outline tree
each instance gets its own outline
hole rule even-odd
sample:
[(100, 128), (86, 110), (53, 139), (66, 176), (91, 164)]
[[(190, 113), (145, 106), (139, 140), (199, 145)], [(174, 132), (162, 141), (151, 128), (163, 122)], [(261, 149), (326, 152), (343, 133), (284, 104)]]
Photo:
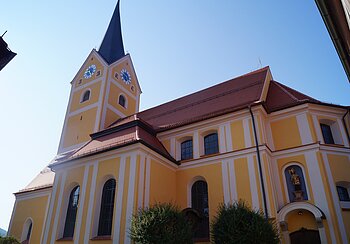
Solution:
[(20, 242), (13, 237), (0, 237), (0, 244), (20, 244)]
[(211, 229), (212, 238), (215, 244), (243, 243), (246, 244), (275, 244), (279, 243), (279, 234), (275, 223), (266, 219), (261, 211), (255, 211), (249, 208), (242, 200), (231, 204), (223, 204), (219, 205), (217, 215), (212, 222), (212, 231)]
[(193, 243), (192, 238), (191, 226), (186, 220), (184, 215), (180, 212), (179, 208), (169, 203), (158, 203), (146, 209), (139, 209), (137, 213), (133, 216), (130, 231), (130, 236), (133, 241), (137, 244), (156, 244), (160, 243), (175, 244), (181, 243), (184, 244)]

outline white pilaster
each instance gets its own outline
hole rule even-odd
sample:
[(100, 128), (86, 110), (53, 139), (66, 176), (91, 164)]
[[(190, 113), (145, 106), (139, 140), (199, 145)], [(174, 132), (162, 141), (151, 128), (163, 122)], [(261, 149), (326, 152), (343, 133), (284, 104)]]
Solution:
[(296, 117), (299, 130), (299, 132), (302, 142), (303, 145), (313, 143), (311, 133), (307, 117), (306, 113), (302, 113), (304, 114), (298, 114)]

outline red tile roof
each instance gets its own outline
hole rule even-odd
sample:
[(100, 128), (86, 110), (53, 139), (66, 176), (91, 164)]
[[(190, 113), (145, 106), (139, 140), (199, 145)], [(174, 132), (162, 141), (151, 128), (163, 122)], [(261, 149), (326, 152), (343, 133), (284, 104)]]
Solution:
[(269, 113), (275, 111), (286, 108), (298, 105), (304, 103), (308, 102), (315, 103), (321, 103), (321, 102), (313, 98), (299, 92), (276, 81), (271, 81), (269, 87), (266, 100), (265, 103), (265, 107)]
[[(276, 81), (265, 82), (269, 75), (269, 66), (255, 71), (194, 93), (163, 104), (124, 118), (118, 120), (106, 129), (91, 135), (91, 140), (86, 144), (72, 154), (67, 155), (57, 162), (67, 161), (128, 145), (140, 142), (155, 151), (172, 161), (176, 162), (155, 135), (159, 132), (224, 114), (246, 108), (253, 104), (262, 104), (268, 113), (308, 102), (312, 103), (325, 104), (317, 100), (284, 85)], [(265, 86), (269, 85), (267, 95), (265, 101), (260, 101)]]
[(269, 66), (239, 77), (230, 80), (200, 91), (180, 98), (141, 112), (137, 115), (141, 118), (153, 126), (155, 130), (160, 131), (176, 127), (223, 114), (245, 107), (246, 107), (253, 102), (259, 100), (269, 68)]

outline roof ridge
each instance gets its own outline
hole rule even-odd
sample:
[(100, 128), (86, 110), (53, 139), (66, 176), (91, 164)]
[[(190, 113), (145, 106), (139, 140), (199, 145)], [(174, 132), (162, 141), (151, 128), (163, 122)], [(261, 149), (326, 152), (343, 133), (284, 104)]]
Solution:
[(205, 102), (230, 94), (246, 89), (250, 87), (255, 86), (261, 83), (260, 81), (257, 81), (250, 84), (239, 88), (233, 89), (227, 91), (210, 97), (191, 103), (187, 104), (177, 108), (158, 114), (156, 114), (150, 117), (144, 118), (148, 120), (156, 118), (160, 116), (161, 116), (173, 113), (177, 111), (182, 110), (189, 107)]

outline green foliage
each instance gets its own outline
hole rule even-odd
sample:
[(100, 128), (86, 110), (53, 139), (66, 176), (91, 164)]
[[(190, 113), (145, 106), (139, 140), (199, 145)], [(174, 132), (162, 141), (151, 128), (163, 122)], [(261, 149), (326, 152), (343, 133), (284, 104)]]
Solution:
[(149, 208), (143, 209), (139, 209), (137, 214), (133, 215), (130, 231), (130, 236), (133, 241), (137, 244), (180, 244), (178, 243), (184, 244), (193, 243), (192, 238), (191, 226), (185, 219), (183, 214), (180, 212), (179, 208), (169, 203), (157, 203)]
[(221, 204), (218, 208), (217, 216), (213, 219), (211, 232), (214, 243), (219, 244), (243, 243), (246, 244), (275, 244), (279, 243), (279, 237), (277, 228), (275, 223), (265, 219), (262, 212), (252, 210), (242, 201), (231, 204)]
[(13, 237), (0, 237), (0, 244), (20, 244), (20, 242)]

